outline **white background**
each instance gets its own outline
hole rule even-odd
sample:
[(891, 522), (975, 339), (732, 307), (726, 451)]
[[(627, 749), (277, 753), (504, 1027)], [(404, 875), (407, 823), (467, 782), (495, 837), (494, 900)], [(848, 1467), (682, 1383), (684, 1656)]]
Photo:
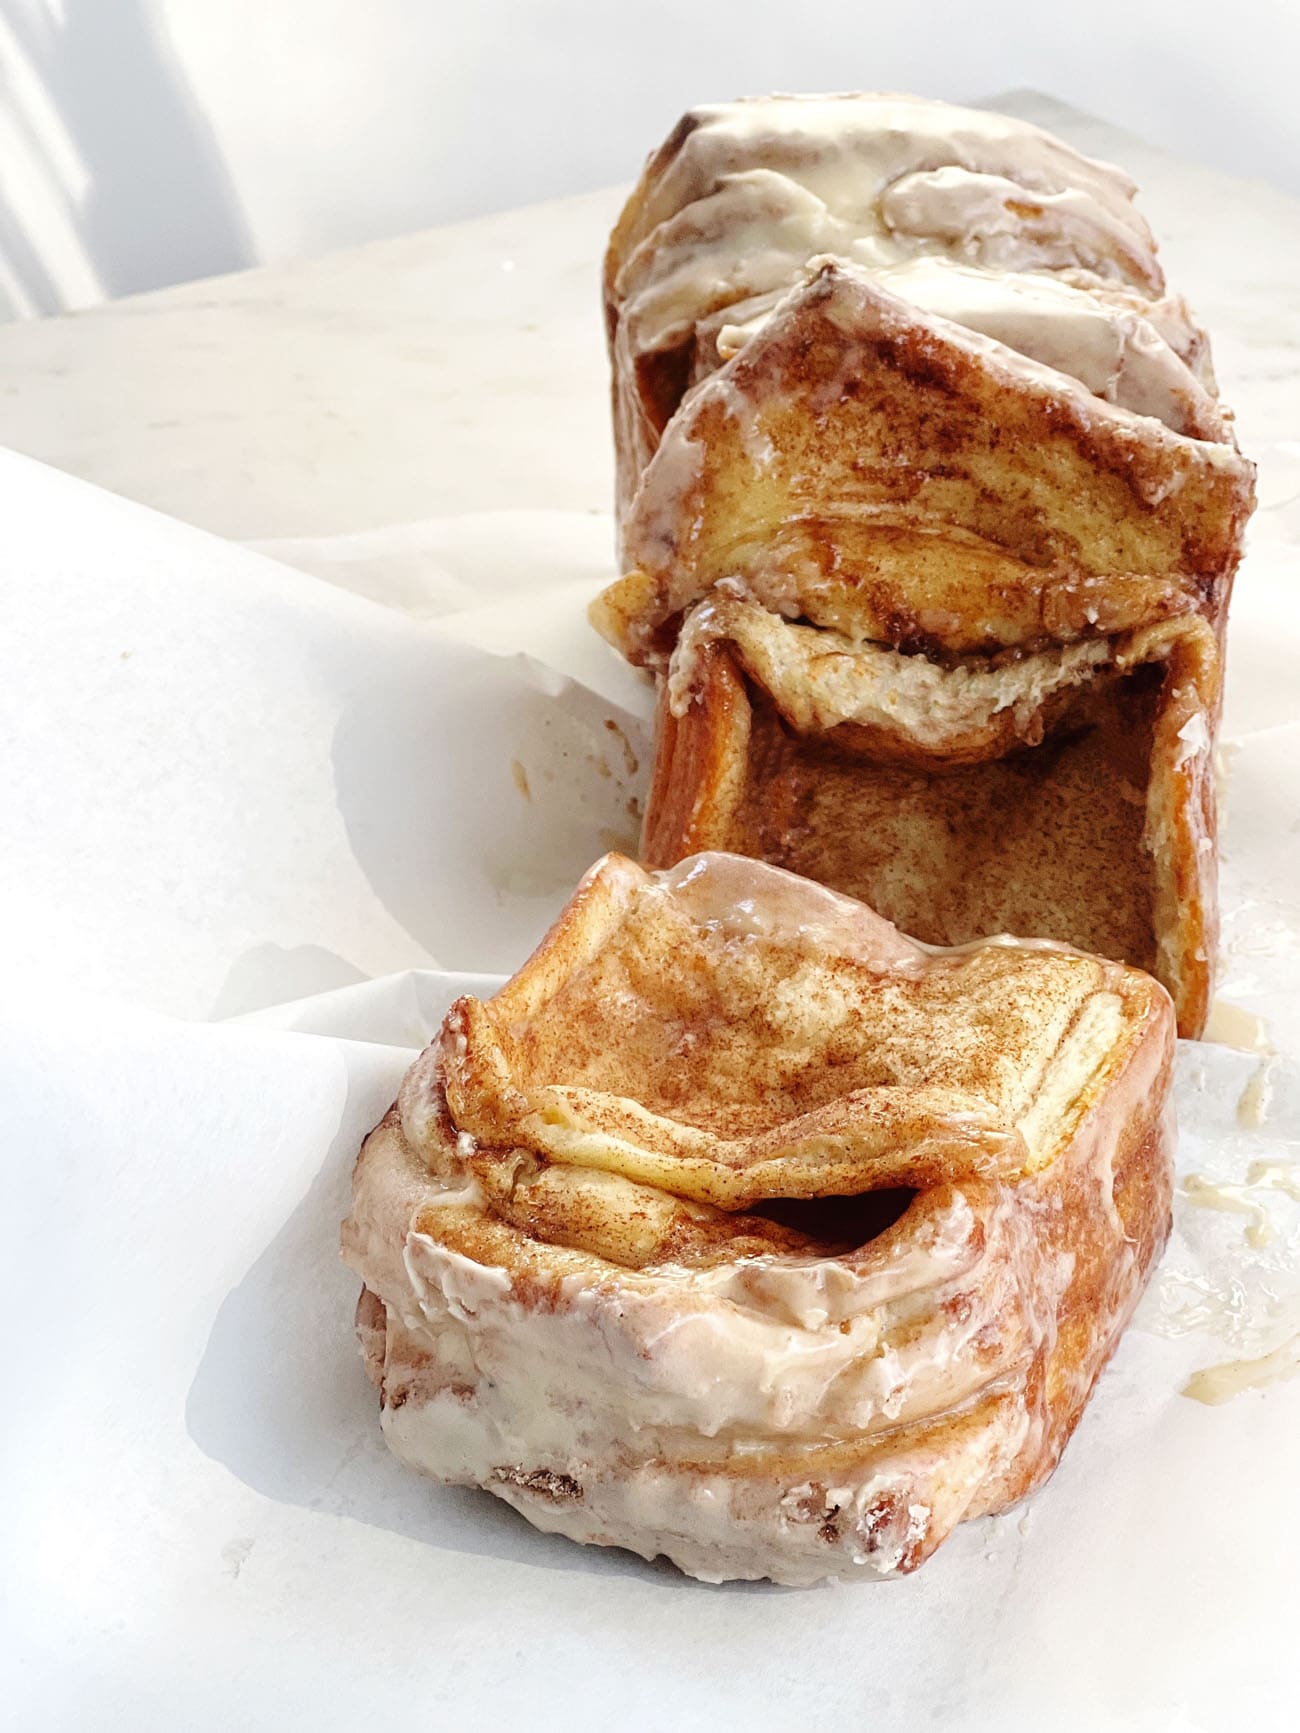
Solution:
[(278, 261), (628, 179), (682, 110), (694, 103), (773, 89), (898, 88), (966, 100), (1028, 85), (1067, 99), (1185, 156), (1300, 192), (1300, 128), (1293, 91), (1300, 60), (1300, 4), (1286, 0), (1093, 0), (1085, 6), (1034, 0), (924, 6), (856, 0), (546, 0), (0, 0), (0, 317), (49, 312), (265, 261)]

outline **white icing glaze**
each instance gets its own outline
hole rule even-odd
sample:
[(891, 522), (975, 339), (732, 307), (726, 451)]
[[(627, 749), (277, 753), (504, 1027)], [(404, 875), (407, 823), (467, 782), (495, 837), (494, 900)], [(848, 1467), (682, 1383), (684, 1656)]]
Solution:
[(1260, 1060), (1242, 1092), (1237, 1105), (1237, 1121), (1244, 1129), (1259, 1129), (1268, 1122), (1272, 1105), (1276, 1055), (1267, 1052)]
[(984, 1365), (972, 1347), (983, 1319), (953, 1324), (933, 1302), (933, 1288), (992, 1280), (1004, 1305), (1013, 1299), (1014, 1268), (1005, 1268), (1011, 1224), (1005, 1197), (990, 1203), (958, 1193), (926, 1222), (921, 1241), (859, 1272), (851, 1264), (750, 1258), (700, 1271), (663, 1267), (653, 1274), (621, 1275), (617, 1293), (579, 1276), (563, 1277), (551, 1310), (540, 1312), (519, 1301), (502, 1271), (469, 1260), (426, 1235), (410, 1234), (405, 1255), (424, 1328), (441, 1329), (446, 1315), (475, 1335), (474, 1358), (481, 1372), (509, 1390), (534, 1458), (573, 1454), (575, 1416), (580, 1456), (603, 1425), (600, 1453), (608, 1457), (618, 1437), (687, 1425), (700, 1439), (735, 1445), (790, 1436), (807, 1444), (868, 1433), (972, 1400), (1006, 1367)]
[(1261, 1017), (1227, 1001), (1216, 998), (1211, 1005), (1203, 1036), (1204, 1040), (1244, 1052), (1271, 1055), (1273, 1049), (1267, 1022)]
[(1173, 760), (1173, 768), (1179, 768), (1190, 760), (1207, 752), (1211, 744), (1210, 731), (1203, 711), (1196, 710), (1176, 732), (1180, 744)]
[(1253, 1186), (1260, 1186), (1279, 1191), (1294, 1201), (1300, 1202), (1300, 1164), (1293, 1162), (1279, 1162), (1268, 1160), (1260, 1160), (1251, 1164), (1247, 1175), (1248, 1183)]
[(1009, 272), (1071, 267), (1117, 277), (1129, 270), (1149, 281), (1156, 275), (1153, 249), (1136, 243), (1133, 213), (1108, 211), (1093, 193), (1071, 185), (1054, 192), (1028, 193), (1024, 183), (1010, 176), (974, 172), (955, 165), (900, 177), (883, 191), (878, 208), (889, 233), (942, 243), (958, 258), (994, 271)]
[[(1193, 1174), (1186, 1177), (1181, 1189), (1190, 1202), (1200, 1207), (1249, 1218), (1245, 1236), (1251, 1246), (1260, 1249), (1272, 1244), (1277, 1235), (1276, 1224), (1259, 1193), (1275, 1192), (1300, 1203), (1300, 1167), (1293, 1163), (1257, 1159), (1248, 1169), (1244, 1183), (1212, 1180), (1205, 1175)], [(1252, 1129), (1264, 1121), (1244, 1117), (1239, 1104), (1238, 1121)]]
[(873, 969), (908, 973), (971, 956), (989, 948), (1072, 953), (1074, 948), (1059, 941), (998, 933), (953, 946), (931, 945), (905, 934), (865, 904), (811, 880), (754, 858), (719, 852), (695, 855), (651, 875), (654, 884), (704, 928), (741, 942), (761, 941), (791, 951), (807, 951), (821, 958), (849, 958)]
[(1056, 371), (1069, 374), (1098, 396), (1136, 414), (1153, 417), (1177, 431), (1186, 431), (1188, 406), (1196, 407), (1199, 421), (1214, 413), (1210, 395), (1148, 317), (1046, 274), (1002, 274), (950, 265), (930, 255), (876, 273), (882, 285), (917, 307), (982, 334)]
[[(384, 1435), (399, 1458), (434, 1477), (488, 1487), (545, 1529), (667, 1557), (705, 1580), (763, 1576), (794, 1585), (861, 1571), (891, 1575), (934, 1520), (946, 1527), (966, 1511), (983, 1479), (1033, 1441), (1044, 1416), (1023, 1400), (997, 1405), (967, 1438), (891, 1443), (891, 1428), (937, 1415), (974, 1414), (1054, 1334), (1056, 1309), (1072, 1269), (1067, 1255), (1044, 1268), (1034, 1213), (1003, 1187), (956, 1188), (919, 1215), (912, 1234), (884, 1256), (832, 1260), (747, 1258), (711, 1269), (567, 1276), (540, 1307), (520, 1299), (503, 1270), (464, 1258), (426, 1233), (409, 1232), (404, 1253), (405, 1284), (386, 1293), (390, 1361), (419, 1366), (425, 1388), (383, 1408)], [(848, 1438), (858, 1447), (836, 1484), (821, 1479), (810, 1452)], [(881, 1505), (899, 1491), (919, 1526), (912, 1533), (878, 1533)], [(774, 1479), (736, 1474), (736, 1464), (773, 1449), (785, 1458)], [(1103, 1138), (1080, 1159), (1097, 1162), (1099, 1204), (1110, 1198), (1109, 1145)], [(364, 1242), (348, 1257), (371, 1281), (386, 1249)], [(801, 1479), (788, 1463), (804, 1455), (813, 1477)], [(878, 1432), (884, 1447), (877, 1458), (864, 1446)], [(566, 1496), (581, 1474), (582, 1497)], [(835, 1545), (824, 1533), (834, 1517)]]
[(792, 950), (807, 950), (822, 958), (851, 958), (873, 969), (914, 971), (922, 967), (929, 950), (861, 903), (815, 882), (748, 857), (723, 853), (694, 855), (653, 875), (649, 894), (668, 898), (701, 928), (744, 942), (758, 941)]
[(1165, 297), (1150, 232), (1132, 204), (1133, 185), (1118, 168), (1086, 159), (1039, 129), (1001, 116), (913, 98), (865, 95), (833, 98), (768, 98), (695, 110), (685, 137), (649, 184), (644, 207), (613, 287), (620, 318), (616, 342), (623, 367), (712, 329), (719, 358), (726, 361), (759, 329), (780, 296), (803, 281), (812, 260), (828, 256), (871, 272), (915, 306), (985, 333), (1007, 348), (1075, 378), (1105, 399), (1183, 432), (1190, 416), (1213, 419), (1207, 343), (1180, 301)]

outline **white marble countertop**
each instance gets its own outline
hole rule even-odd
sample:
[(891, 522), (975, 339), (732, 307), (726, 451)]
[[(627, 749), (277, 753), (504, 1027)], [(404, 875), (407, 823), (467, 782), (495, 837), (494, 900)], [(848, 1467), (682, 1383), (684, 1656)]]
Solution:
[[(612, 491), (606, 372), (598, 302), (598, 260), (624, 190), (613, 188), (282, 266), (268, 267), (127, 299), (89, 313), (0, 328), (0, 442), (187, 521), (238, 539), (332, 535), (391, 523), (506, 507), (605, 511)], [(1300, 435), (1300, 203), (1269, 187), (1180, 162), (1138, 139), (1043, 96), (1020, 93), (990, 103), (1047, 125), (1084, 150), (1121, 161), (1137, 179), (1172, 282), (1189, 297), (1211, 332), (1224, 395), (1237, 411), (1242, 447), (1258, 457)]]

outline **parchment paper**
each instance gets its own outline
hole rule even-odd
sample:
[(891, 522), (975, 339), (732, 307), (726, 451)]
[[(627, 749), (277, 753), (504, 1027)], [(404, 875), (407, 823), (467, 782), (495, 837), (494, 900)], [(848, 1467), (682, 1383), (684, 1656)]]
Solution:
[(3, 896), (0, 1092), (6, 1118), (4, 1703), (21, 1727), (346, 1728), (388, 1725), (559, 1728), (1269, 1728), (1295, 1725), (1300, 1378), (1208, 1406), (1180, 1393), (1197, 1368), (1276, 1350), (1300, 1331), (1300, 1204), (1274, 1183), (1245, 1186), (1251, 1168), (1300, 1161), (1300, 897), (1294, 868), (1300, 823), (1300, 622), (1290, 545), (1300, 464), (1279, 446), (1233, 626), (1222, 997), (1263, 1017), (1273, 1104), (1258, 1128), (1238, 1124), (1238, 1100), (1263, 1056), (1199, 1044), (1180, 1053), (1181, 1176), (1245, 1187), (1246, 1214), (1179, 1198), (1177, 1233), (1155, 1283), (1051, 1485), (1018, 1511), (964, 1528), (912, 1579), (802, 1591), (696, 1585), (665, 1567), (539, 1535), (491, 1497), (426, 1484), (388, 1457), (351, 1335), (354, 1283), (335, 1255), (353, 1153), (452, 996), (516, 967), (593, 857), (633, 838), (647, 767), (649, 692), (585, 627), (582, 602), (607, 576), (607, 524), (547, 514), (503, 514), (283, 550), (302, 570), (220, 542), (20, 459), (0, 457), (6, 499)]

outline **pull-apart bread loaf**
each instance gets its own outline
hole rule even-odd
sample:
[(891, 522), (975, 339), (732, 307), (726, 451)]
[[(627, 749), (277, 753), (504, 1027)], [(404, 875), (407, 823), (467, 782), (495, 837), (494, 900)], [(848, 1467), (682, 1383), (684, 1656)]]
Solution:
[(402, 1460), (443, 1480), (486, 1487), (545, 1529), (670, 1560), (704, 1579), (769, 1577), (787, 1583), (914, 1570), (961, 1520), (1005, 1508), (1051, 1474), (1165, 1241), (1170, 1211), (1172, 1004), (1148, 975), (1056, 944), (999, 939), (952, 951), (919, 945), (861, 904), (754, 860), (707, 853), (655, 875), (615, 855), (594, 867), (533, 958), (492, 999), (460, 999), (359, 1156), (343, 1253), (364, 1284), (357, 1322), (390, 1445)]
[(1212, 772), (1227, 605), (1254, 487), (1215, 389), (1207, 341), (1182, 299), (1168, 292), (1127, 177), (1017, 120), (901, 96), (760, 99), (694, 111), (650, 161), (611, 239), (604, 282), (617, 448), (622, 577), (595, 605), (594, 622), (627, 656), (661, 676), (657, 762), (642, 851), (653, 866), (711, 847), (757, 855), (855, 895), (922, 940), (949, 945), (1001, 930), (1051, 937), (1154, 971), (1173, 995), (1182, 1033), (1199, 1033), (1208, 1004), (1216, 930), (1216, 825)]

